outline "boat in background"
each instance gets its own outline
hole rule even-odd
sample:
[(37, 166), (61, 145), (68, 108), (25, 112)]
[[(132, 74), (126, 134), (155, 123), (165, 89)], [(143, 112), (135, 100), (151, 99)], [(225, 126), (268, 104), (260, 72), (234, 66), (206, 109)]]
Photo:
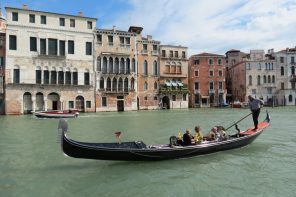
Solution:
[[(252, 113), (250, 113), (239, 121), (238, 121), (230, 127), (235, 126), (238, 132), (237, 134), (229, 135), (224, 139), (219, 139), (211, 141), (203, 141), (199, 143), (185, 146), (178, 143), (176, 136), (170, 136), (170, 144), (154, 145), (147, 145), (142, 141), (135, 141), (125, 142), (111, 143), (80, 142), (71, 139), (67, 136), (68, 124), (65, 119), (60, 119), (58, 127), (61, 135), (61, 147), (64, 154), (71, 157), (88, 159), (107, 160), (134, 161), (148, 161), (163, 160), (183, 158), (203, 155), (226, 150), (243, 147), (253, 142), (270, 124), (270, 119), (268, 113), (267, 114), (266, 119), (258, 124), (258, 129), (254, 131), (254, 126), (242, 131), (237, 127), (237, 123), (244, 119)], [(230, 128), (229, 126), (225, 131)], [(118, 137), (120, 134), (118, 131)]]
[(78, 117), (79, 114), (78, 110), (74, 109), (69, 109), (67, 110), (57, 110), (43, 111), (35, 112), (34, 115), (39, 118), (74, 118)]

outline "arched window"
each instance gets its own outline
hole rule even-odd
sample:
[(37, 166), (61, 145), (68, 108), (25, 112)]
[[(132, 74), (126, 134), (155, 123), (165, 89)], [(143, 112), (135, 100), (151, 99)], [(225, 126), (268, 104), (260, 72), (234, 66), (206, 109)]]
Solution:
[(259, 63), (258, 66), (258, 70), (261, 70), (261, 63)]
[(111, 91), (111, 80), (108, 76), (107, 81), (107, 91)]
[(41, 84), (42, 80), (41, 67), (39, 66), (37, 66), (35, 71), (36, 79), (36, 84)]
[(84, 85), (90, 85), (90, 74), (88, 69), (86, 69), (86, 71), (84, 73)]
[(118, 91), (123, 91), (123, 82), (122, 78), (119, 78), (118, 83)]
[(144, 84), (144, 90), (148, 90), (148, 83), (146, 81)]
[(158, 88), (158, 83), (156, 81), (154, 84), (154, 90), (157, 90)]
[(272, 76), (268, 75), (268, 83), (271, 83), (271, 77)]
[(158, 66), (157, 61), (154, 61), (153, 64), (153, 75), (158, 75)]
[(273, 63), (271, 63), (271, 68), (273, 71)]
[(134, 90), (134, 78), (131, 78), (131, 90)]
[(132, 72), (136, 72), (136, 63), (134, 57), (132, 60)]
[(257, 77), (257, 85), (260, 85), (261, 83), (261, 78), (259, 74)]
[(111, 56), (109, 59), (109, 69), (108, 73), (112, 74), (113, 72), (113, 59)]
[(145, 59), (143, 67), (143, 73), (144, 75), (148, 75), (148, 63)]
[(294, 75), (295, 75), (295, 67), (293, 65), (291, 68), (291, 74)]
[(263, 83), (266, 83), (267, 80), (265, 74), (263, 78)]
[(281, 76), (284, 76), (284, 67), (282, 65), (281, 70)]
[(101, 70), (101, 57), (99, 57), (101, 56), (97, 57), (97, 71), (100, 72)]
[(275, 83), (275, 76), (273, 74), (272, 79), (272, 83)]
[(17, 83), (16, 84), (20, 83), (20, 71), (19, 66), (15, 66), (13, 70), (13, 83)]
[(119, 74), (119, 59), (117, 58), (115, 58), (115, 67), (114, 72), (115, 74)]
[(126, 60), (126, 73), (129, 74), (130, 74), (130, 60), (128, 57)]
[(105, 75), (107, 72), (107, 58), (105, 57), (103, 57), (103, 62), (102, 71)]
[(117, 91), (117, 79), (115, 78), (113, 78), (112, 85), (112, 91)]
[(100, 79), (100, 90), (103, 90), (104, 88), (104, 78), (102, 76)]
[(123, 74), (124, 74), (124, 62), (125, 62), (123, 58), (121, 58), (120, 63), (120, 73)]
[(249, 75), (249, 85), (252, 85), (252, 77), (253, 76)]
[(128, 92), (128, 78), (125, 78), (124, 81), (124, 92)]
[(265, 64), (265, 68), (267, 71), (268, 67), (268, 64), (266, 62)]

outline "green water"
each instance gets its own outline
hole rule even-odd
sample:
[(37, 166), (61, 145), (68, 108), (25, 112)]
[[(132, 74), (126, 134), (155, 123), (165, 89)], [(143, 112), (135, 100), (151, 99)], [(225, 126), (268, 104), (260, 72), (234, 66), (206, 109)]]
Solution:
[[(199, 196), (295, 196), (296, 190), (296, 130), (295, 126), (296, 114), (296, 107), (267, 108), (272, 118), (272, 124), (255, 142), (246, 147), (205, 156), (176, 160), (153, 162), (122, 162), (76, 159), (64, 156), (60, 149), (57, 127), (58, 120), (48, 119), (37, 119), (30, 115), (26, 116), (0, 116), (0, 196), (31, 196), (109, 196)], [(183, 131), (196, 125), (200, 125), (203, 133), (207, 133), (212, 125), (223, 125), (227, 127), (250, 112), (246, 109), (195, 109), (193, 110), (146, 111), (135, 112), (82, 114), (78, 119), (69, 119), (70, 129), (69, 136), (76, 140), (92, 142), (111, 142), (115, 141), (114, 131), (123, 131), (123, 141), (142, 140), (147, 144), (157, 144), (168, 143), (169, 135), (176, 135), (179, 130)], [(252, 125), (251, 117), (240, 123), (241, 129)], [(262, 110), (260, 117), (261, 121), (266, 116)]]

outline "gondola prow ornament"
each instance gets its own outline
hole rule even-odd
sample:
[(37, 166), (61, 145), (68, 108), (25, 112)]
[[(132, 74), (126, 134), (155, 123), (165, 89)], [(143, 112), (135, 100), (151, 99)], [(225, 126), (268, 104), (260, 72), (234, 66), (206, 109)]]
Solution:
[(121, 145), (121, 134), (122, 132), (121, 131), (117, 131), (116, 133), (115, 131), (115, 135), (119, 145), (120, 143)]

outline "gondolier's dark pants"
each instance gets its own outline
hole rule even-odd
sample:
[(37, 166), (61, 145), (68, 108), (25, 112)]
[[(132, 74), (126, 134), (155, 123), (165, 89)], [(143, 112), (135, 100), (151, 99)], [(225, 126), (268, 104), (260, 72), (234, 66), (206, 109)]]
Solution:
[(255, 129), (259, 128), (258, 127), (258, 119), (260, 112), (260, 107), (259, 109), (253, 110), (252, 111), (252, 115)]

